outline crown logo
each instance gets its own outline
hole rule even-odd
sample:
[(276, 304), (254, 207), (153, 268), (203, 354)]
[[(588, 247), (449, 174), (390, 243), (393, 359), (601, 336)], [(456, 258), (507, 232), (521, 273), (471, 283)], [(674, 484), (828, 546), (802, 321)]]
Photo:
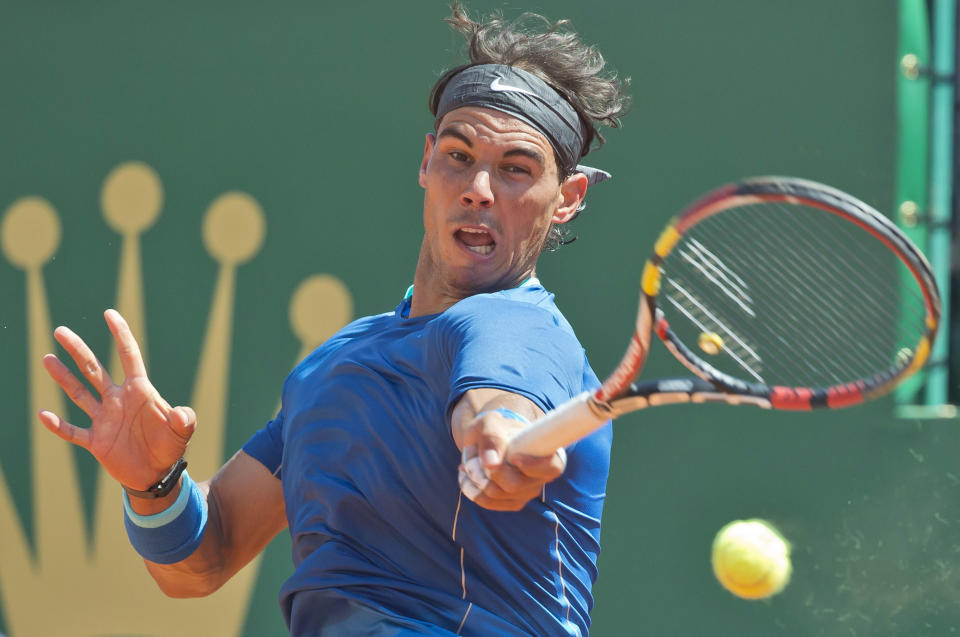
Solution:
[[(260, 558), (250, 563), (219, 591), (204, 599), (172, 600), (162, 594), (127, 541), (119, 511), (119, 486), (98, 467), (93, 521), (89, 538), (73, 451), (67, 443), (42, 430), (34, 416), (41, 407), (66, 415), (66, 398), (41, 367), (41, 355), (55, 351), (42, 267), (55, 256), (61, 240), (60, 220), (53, 206), (44, 198), (32, 196), (13, 201), (0, 220), (0, 250), (6, 259), (26, 274), (28, 396), (23, 420), (4, 423), (29, 429), (31, 474), (33, 485), (33, 551), (14, 506), (8, 484), (0, 465), (0, 604), (10, 637), (88, 637), (114, 635), (207, 637), (238, 635), (243, 628)], [(224, 461), (222, 454), (229, 389), (230, 358), (237, 268), (257, 255), (267, 232), (264, 214), (255, 198), (243, 192), (227, 192), (214, 199), (205, 213), (202, 230), (205, 249), (219, 266), (190, 404), (196, 410), (200, 426), (186, 453), (191, 473), (201, 480), (210, 477)], [(115, 307), (125, 316), (147, 359), (140, 236), (156, 223), (163, 205), (162, 183), (153, 169), (141, 162), (126, 162), (113, 169), (102, 184), (100, 204), (105, 221), (122, 239)], [(303, 357), (351, 319), (352, 296), (339, 278), (319, 273), (301, 282), (290, 299), (289, 320)], [(124, 377), (115, 351), (111, 351), (109, 369), (115, 380)]]

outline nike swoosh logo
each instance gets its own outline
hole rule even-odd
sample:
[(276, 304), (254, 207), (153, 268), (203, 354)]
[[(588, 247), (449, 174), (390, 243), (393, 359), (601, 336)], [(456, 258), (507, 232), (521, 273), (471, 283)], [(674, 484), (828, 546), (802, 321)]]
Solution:
[(536, 96), (536, 94), (529, 90), (508, 85), (501, 84), (501, 77), (497, 77), (490, 83), (490, 89), (494, 91), (503, 92), (517, 92), (527, 94), (532, 96)]

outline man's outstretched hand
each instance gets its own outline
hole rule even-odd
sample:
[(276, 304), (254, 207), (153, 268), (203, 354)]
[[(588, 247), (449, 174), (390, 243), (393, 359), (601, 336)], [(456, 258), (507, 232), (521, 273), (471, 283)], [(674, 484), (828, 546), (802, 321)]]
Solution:
[(89, 450), (108, 473), (122, 484), (137, 490), (145, 490), (160, 480), (183, 454), (196, 426), (196, 415), (190, 407), (171, 407), (160, 395), (148, 379), (140, 349), (127, 323), (117, 311), (110, 309), (103, 314), (115, 341), (125, 378), (119, 386), (82, 339), (68, 328), (61, 326), (54, 331), (54, 337), (76, 363), (80, 373), (99, 395), (99, 399), (52, 353), (42, 358), (45, 369), (76, 405), (92, 419), (90, 428), (76, 427), (48, 410), (40, 410), (39, 418), (48, 429), (63, 439)]

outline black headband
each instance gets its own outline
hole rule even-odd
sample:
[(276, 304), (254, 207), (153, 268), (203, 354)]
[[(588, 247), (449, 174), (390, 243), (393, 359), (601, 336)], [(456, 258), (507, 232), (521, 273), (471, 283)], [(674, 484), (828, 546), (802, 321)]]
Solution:
[(577, 164), (584, 154), (587, 132), (576, 110), (555, 90), (535, 75), (519, 68), (496, 64), (484, 64), (466, 68), (452, 77), (444, 88), (437, 109), (435, 126), (450, 111), (466, 106), (486, 107), (504, 112), (525, 122), (541, 132), (548, 140), (561, 162), (560, 170), (565, 173), (580, 172), (586, 175), (591, 185), (612, 177), (608, 172)]

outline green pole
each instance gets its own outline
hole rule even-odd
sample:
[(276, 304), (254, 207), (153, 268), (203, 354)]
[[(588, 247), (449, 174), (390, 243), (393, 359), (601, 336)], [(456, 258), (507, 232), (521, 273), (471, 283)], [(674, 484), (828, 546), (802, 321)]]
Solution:
[(943, 303), (939, 334), (932, 348), (931, 359), (934, 363), (928, 370), (926, 404), (932, 407), (948, 403), (948, 368), (950, 308), (949, 300), (950, 284), (953, 148), (954, 89), (956, 0), (936, 0), (933, 7), (933, 82), (931, 120), (930, 193), (929, 209), (930, 231), (928, 255), (940, 289)]
[[(930, 78), (920, 70), (930, 66), (930, 36), (929, 17), (926, 0), (900, 0), (898, 22), (897, 124), (896, 206), (898, 223), (908, 237), (926, 252), (928, 239), (927, 226), (920, 220), (927, 213), (929, 182)], [(926, 400), (921, 394), (925, 384), (926, 371), (921, 370), (898, 387), (894, 393), (899, 415), (915, 417), (913, 406)], [(907, 290), (915, 285), (911, 274), (903, 272), (903, 284)]]

